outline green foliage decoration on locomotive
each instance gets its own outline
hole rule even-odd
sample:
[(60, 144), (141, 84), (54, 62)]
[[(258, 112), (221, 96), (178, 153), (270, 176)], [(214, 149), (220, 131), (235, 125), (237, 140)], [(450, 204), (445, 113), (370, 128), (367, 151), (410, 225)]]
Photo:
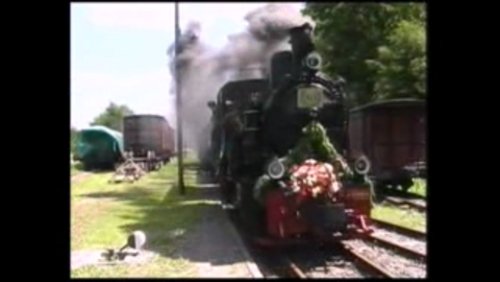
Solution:
[[(303, 128), (303, 134), (295, 147), (285, 156), (281, 158), (273, 160), (268, 167), (278, 162), (283, 166), (282, 169), (284, 173), (280, 180), (290, 180), (290, 175), (289, 170), (292, 166), (301, 164), (310, 159), (314, 159), (320, 162), (329, 163), (333, 165), (340, 178), (343, 182), (348, 182), (359, 185), (368, 185), (373, 195), (373, 185), (366, 175), (358, 173), (352, 170), (344, 159), (337, 151), (327, 136), (325, 128), (318, 121), (311, 121), (308, 125)], [(265, 197), (266, 192), (278, 187), (269, 172), (262, 175), (256, 182), (254, 189), (254, 196), (257, 201), (262, 204)]]

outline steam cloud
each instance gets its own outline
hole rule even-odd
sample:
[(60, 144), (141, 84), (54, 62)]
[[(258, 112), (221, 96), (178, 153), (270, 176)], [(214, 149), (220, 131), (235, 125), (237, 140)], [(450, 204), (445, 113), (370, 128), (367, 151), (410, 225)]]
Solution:
[(183, 131), (184, 138), (187, 146), (196, 150), (204, 150), (203, 146), (208, 142), (208, 124), (211, 114), (206, 102), (215, 99), (219, 90), (226, 82), (233, 80), (264, 77), (266, 75), (270, 58), (275, 52), (290, 49), (288, 41), (288, 30), (293, 27), (301, 25), (307, 22), (314, 26), (313, 21), (307, 17), (303, 17), (299, 11), (286, 4), (268, 4), (249, 13), (244, 17), (248, 24), (247, 30), (240, 33), (229, 36), (227, 45), (220, 50), (211, 50), (200, 41), (201, 24), (194, 22), (190, 23), (179, 39), (179, 46), (180, 50), (175, 63), (174, 46), (169, 47), (170, 68), (174, 82), (171, 91), (175, 94), (175, 64), (177, 63), (180, 77), (182, 101)]

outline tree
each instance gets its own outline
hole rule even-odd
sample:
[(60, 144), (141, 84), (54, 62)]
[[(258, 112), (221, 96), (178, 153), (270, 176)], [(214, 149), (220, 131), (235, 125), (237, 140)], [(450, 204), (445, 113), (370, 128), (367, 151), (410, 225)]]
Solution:
[(91, 125), (102, 125), (110, 128), (114, 130), (122, 132), (123, 124), (123, 118), (128, 115), (134, 115), (133, 111), (125, 105), (116, 105), (115, 103), (111, 102), (104, 112), (99, 115), (99, 116), (95, 118)]
[(378, 59), (366, 61), (376, 70), (376, 82), (374, 87), (376, 99), (382, 99), (408, 97), (426, 98), (426, 85), (425, 30), (423, 25), (417, 22), (405, 21), (401, 21), (389, 36), (387, 45), (378, 48)]
[[(415, 52), (407, 50), (401, 50), (397, 48), (414, 48), (413, 44), (418, 44), (419, 40), (405, 40), (411, 38), (417, 26), (424, 26), (425, 16), (424, 4), (413, 3), (307, 3), (304, 13), (312, 17), (316, 21), (315, 36), (315, 42), (324, 59), (323, 71), (331, 75), (339, 75), (347, 79), (347, 89), (350, 95), (349, 100), (354, 104), (360, 104), (383, 97), (382, 91), (390, 90), (407, 95), (413, 91), (408, 90), (403, 91), (405, 83), (412, 80), (398, 81), (399, 76), (404, 77), (414, 77), (421, 73), (420, 68), (425, 71), (425, 54), (413, 63), (404, 61), (409, 56), (414, 56)], [(405, 67), (412, 64), (414, 75), (410, 75)], [(389, 67), (393, 71), (386, 73), (381, 66)], [(388, 56), (386, 50), (391, 50), (392, 54)], [(393, 84), (398, 84), (403, 86), (390, 86)], [(402, 24), (406, 22), (411, 24)]]

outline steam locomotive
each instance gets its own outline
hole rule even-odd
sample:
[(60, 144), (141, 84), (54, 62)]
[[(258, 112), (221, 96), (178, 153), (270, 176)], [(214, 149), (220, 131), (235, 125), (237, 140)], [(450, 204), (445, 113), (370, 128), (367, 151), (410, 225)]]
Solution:
[(271, 58), (269, 75), (265, 78), (230, 81), (221, 88), (215, 101), (208, 102), (208, 106), (212, 110), (210, 148), (203, 156), (220, 185), (223, 198), (228, 207), (232, 208), (249, 233), (260, 243), (273, 245), (300, 242), (313, 238), (328, 240), (372, 232), (368, 221), (371, 208), (372, 187), (366, 175), (369, 170), (369, 161), (363, 157), (353, 160), (347, 160), (343, 157), (347, 154), (347, 128), (348, 114), (345, 104), (344, 82), (341, 78), (331, 79), (319, 71), (321, 60), (312, 41), (312, 27), (307, 24), (290, 29), (290, 42), (293, 50), (277, 52)]

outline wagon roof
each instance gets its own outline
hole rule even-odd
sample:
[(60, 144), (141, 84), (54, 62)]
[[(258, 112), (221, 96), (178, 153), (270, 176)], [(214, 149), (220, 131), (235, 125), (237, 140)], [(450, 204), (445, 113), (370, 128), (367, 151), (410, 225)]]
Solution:
[(160, 115), (154, 114), (136, 114), (132, 115), (128, 115), (123, 118), (134, 118), (147, 117), (151, 117), (163, 119), (167, 119), (165, 117)]
[(81, 130), (81, 134), (83, 134), (91, 132), (101, 132), (112, 138), (114, 140), (122, 147), (123, 141), (123, 137), (122, 133), (119, 132), (111, 129), (105, 126), (97, 125), (93, 126), (91, 126)]
[(132, 119), (149, 118), (156, 118), (166, 122), (167, 126), (171, 128), (169, 121), (163, 116), (162, 115), (152, 114), (136, 114), (132, 115), (128, 115), (123, 118), (126, 119)]
[(354, 112), (378, 108), (392, 107), (409, 106), (417, 105), (418, 106), (425, 106), (426, 101), (425, 100), (409, 98), (402, 98), (400, 99), (396, 99), (386, 100), (374, 102), (360, 106), (354, 108), (350, 110), (350, 112)]

